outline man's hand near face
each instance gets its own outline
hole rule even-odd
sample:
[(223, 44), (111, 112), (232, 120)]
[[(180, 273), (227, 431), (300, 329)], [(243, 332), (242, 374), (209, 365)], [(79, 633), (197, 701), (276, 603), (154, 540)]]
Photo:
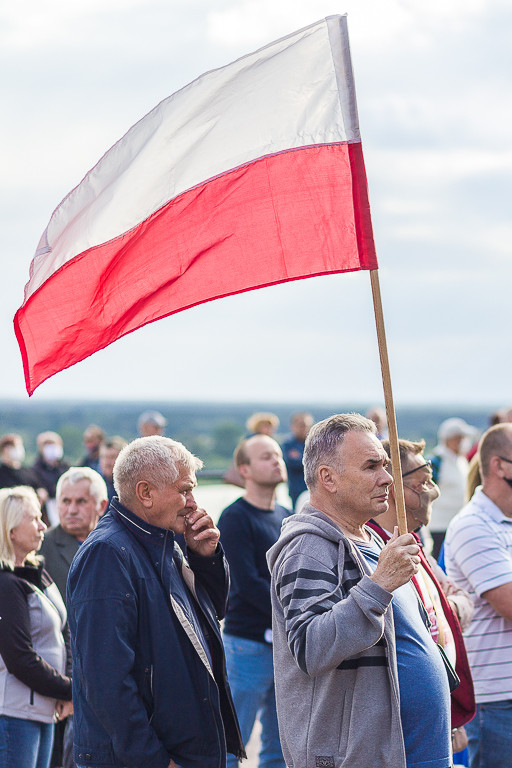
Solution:
[(187, 547), (197, 555), (208, 557), (212, 556), (215, 552), (221, 534), (211, 518), (204, 509), (197, 508), (186, 516), (186, 526), (184, 534)]

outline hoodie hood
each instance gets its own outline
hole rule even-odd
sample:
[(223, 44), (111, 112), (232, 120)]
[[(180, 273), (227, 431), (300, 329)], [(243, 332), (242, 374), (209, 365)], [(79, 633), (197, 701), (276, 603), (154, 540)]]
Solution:
[(267, 553), (267, 561), (271, 572), (281, 552), (291, 541), (304, 534), (309, 533), (337, 544), (343, 542), (346, 547), (352, 551), (355, 547), (336, 524), (325, 514), (310, 504), (305, 504), (300, 513), (285, 518), (282, 524), (280, 537)]

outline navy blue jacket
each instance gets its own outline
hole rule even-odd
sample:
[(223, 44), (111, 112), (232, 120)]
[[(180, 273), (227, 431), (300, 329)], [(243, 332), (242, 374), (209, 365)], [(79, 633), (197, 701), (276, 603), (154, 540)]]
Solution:
[[(70, 570), (68, 582), (68, 616), (72, 639), (74, 720), (74, 758), (77, 764), (94, 768), (134, 766), (138, 768), (167, 768), (171, 757), (181, 768), (224, 768), (226, 749), (240, 757), (245, 755), (225, 673), (224, 657), (218, 622), (224, 614), (229, 583), (228, 569), (220, 545), (213, 557), (200, 557), (189, 551), (187, 564), (171, 532), (148, 524), (114, 499), (107, 513), (77, 552)], [(184, 580), (198, 599), (194, 603), (208, 649), (206, 654), (194, 630), (194, 620), (187, 620), (187, 608), (177, 598)]]

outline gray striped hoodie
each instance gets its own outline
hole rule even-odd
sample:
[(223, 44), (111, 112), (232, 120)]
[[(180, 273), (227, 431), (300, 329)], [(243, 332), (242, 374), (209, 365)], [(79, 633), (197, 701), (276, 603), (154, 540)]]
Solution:
[(266, 554), (272, 577), (271, 588), (276, 695), (280, 735), (287, 768), (405, 768), (406, 762), (400, 717), (393, 617), (391, 607), (392, 595), (369, 578), (371, 571), (355, 546), (329, 518), (311, 505), (306, 505), (300, 513), (286, 519), (283, 523), (280, 539)]

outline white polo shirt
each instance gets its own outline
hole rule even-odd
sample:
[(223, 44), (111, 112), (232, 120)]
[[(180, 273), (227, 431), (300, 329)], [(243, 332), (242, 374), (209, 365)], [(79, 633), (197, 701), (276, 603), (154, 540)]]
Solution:
[(464, 634), (464, 638), (474, 682), (476, 703), (512, 699), (512, 622), (500, 616), (481, 595), (487, 591), (512, 581), (512, 519), (507, 517), (478, 487), (471, 500), (452, 520), (447, 531), (445, 543), (445, 560), (449, 577), (472, 596), (475, 606), (472, 622)]

